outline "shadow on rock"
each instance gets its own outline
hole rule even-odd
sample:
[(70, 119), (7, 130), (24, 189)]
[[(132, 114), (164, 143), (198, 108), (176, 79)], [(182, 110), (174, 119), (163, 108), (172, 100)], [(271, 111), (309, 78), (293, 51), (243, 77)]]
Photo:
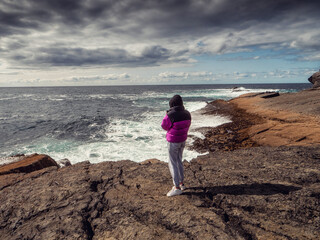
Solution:
[(235, 195), (265, 195), (284, 194), (288, 194), (293, 191), (296, 191), (301, 189), (300, 187), (277, 184), (263, 183), (259, 184), (254, 182), (254, 184), (250, 184), (230, 185), (226, 186), (206, 187), (191, 187), (186, 190), (190, 190), (183, 195), (194, 195), (202, 197), (209, 197), (211, 200), (213, 196), (220, 194)]

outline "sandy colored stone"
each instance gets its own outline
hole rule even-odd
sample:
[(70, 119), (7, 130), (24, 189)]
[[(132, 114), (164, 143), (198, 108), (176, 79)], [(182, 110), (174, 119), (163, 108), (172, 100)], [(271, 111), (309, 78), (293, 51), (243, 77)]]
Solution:
[(262, 121), (247, 129), (250, 136), (258, 145), (274, 146), (289, 145), (307, 145), (320, 144), (320, 90), (315, 90), (311, 91), (304, 91), (297, 93), (290, 93), (282, 94), (278, 97), (266, 99), (260, 97), (260, 95), (252, 96), (253, 94), (244, 95), (238, 98), (229, 101), (237, 106), (238, 108), (243, 109), (248, 113), (257, 115), (262, 118)]
[(32, 155), (26, 156), (19, 161), (8, 164), (1, 166), (0, 167), (0, 175), (3, 175), (17, 173), (28, 173), (34, 171), (40, 170), (44, 168), (53, 166), (58, 167), (60, 166), (49, 156), (42, 154), (34, 154)]

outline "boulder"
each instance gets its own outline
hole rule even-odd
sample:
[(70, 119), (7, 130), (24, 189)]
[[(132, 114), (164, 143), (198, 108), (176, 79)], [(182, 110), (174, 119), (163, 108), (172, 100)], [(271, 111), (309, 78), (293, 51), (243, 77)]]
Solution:
[(55, 166), (55, 167), (59, 168), (59, 166), (55, 160), (48, 156), (43, 154), (34, 154), (27, 156), (23, 157), (20, 161), (7, 164), (0, 167), (0, 175), (3, 175), (15, 173), (29, 173), (35, 171), (40, 170), (44, 168)]
[(313, 75), (308, 78), (308, 81), (313, 84), (313, 88), (317, 88), (320, 87), (320, 71), (313, 74)]

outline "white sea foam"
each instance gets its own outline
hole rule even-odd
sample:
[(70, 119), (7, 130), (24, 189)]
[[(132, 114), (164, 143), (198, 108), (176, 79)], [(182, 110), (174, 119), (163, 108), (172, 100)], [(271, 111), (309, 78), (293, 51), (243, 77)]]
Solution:
[(49, 98), (50, 101), (63, 101), (66, 99), (62, 98)]
[(0, 166), (6, 164), (19, 161), (19, 159), (20, 161), (22, 157), (0, 157)]
[(205, 102), (191, 102), (193, 103), (186, 102), (184, 105), (187, 110), (191, 112), (194, 112), (205, 107), (207, 103)]
[(92, 95), (84, 96), (85, 97), (89, 99), (111, 99), (109, 98), (114, 99), (119, 99), (116, 94), (90, 94)]
[(199, 138), (204, 139), (205, 137), (200, 129), (210, 127), (208, 128), (216, 127), (223, 124), (230, 122), (232, 121), (229, 118), (217, 115), (203, 115), (199, 112), (193, 112), (192, 115), (192, 123), (190, 129), (190, 135), (193, 135)]
[(0, 101), (3, 101), (10, 100), (18, 98), (19, 97), (2, 97), (4, 98), (0, 98)]
[[(30, 153), (39, 152), (47, 154), (58, 160), (63, 158), (67, 158), (73, 163), (80, 161), (88, 160), (93, 163), (97, 163), (103, 161), (115, 161), (128, 159), (139, 162), (147, 159), (156, 158), (166, 162), (168, 158), (167, 147), (167, 143), (165, 137), (166, 132), (161, 127), (161, 121), (165, 114), (165, 111), (147, 112), (142, 114), (142, 121), (138, 121), (123, 119), (113, 119), (110, 124), (106, 124), (104, 129), (99, 134), (104, 136), (104, 139), (100, 141), (86, 142), (86, 143), (67, 140), (41, 139), (41, 142), (36, 142), (28, 146), (24, 146), (24, 153)], [(192, 124), (190, 130), (190, 135), (203, 138), (203, 136), (197, 129), (203, 127), (213, 127), (224, 123), (230, 120), (220, 116), (204, 116), (196, 112), (192, 112)], [(191, 160), (199, 155), (196, 151), (191, 151), (186, 148), (184, 152), (184, 159)], [(185, 104), (191, 109), (198, 109), (204, 107), (205, 103), (199, 102)], [(193, 139), (189, 138), (186, 145), (192, 145)], [(88, 127), (95, 126), (95, 123)]]

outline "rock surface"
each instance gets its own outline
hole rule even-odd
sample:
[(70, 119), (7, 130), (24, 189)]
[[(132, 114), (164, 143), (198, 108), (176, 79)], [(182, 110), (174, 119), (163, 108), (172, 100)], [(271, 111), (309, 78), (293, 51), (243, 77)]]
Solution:
[(320, 149), (316, 147), (259, 147), (226, 152), (220, 151), (211, 156), (202, 156), (189, 163), (184, 161), (187, 188), (183, 195), (169, 198), (165, 195), (172, 185), (167, 164), (159, 162), (141, 164), (130, 161), (108, 162), (93, 164), (85, 162), (58, 169), (46, 168), (39, 174), (2, 189), (0, 193), (0, 239), (319, 239), (320, 235)]
[(11, 163), (3, 166), (0, 166), (0, 175), (10, 174), (15, 173), (27, 173), (43, 169), (44, 168), (53, 166), (58, 167), (60, 166), (50, 157), (46, 155), (40, 154), (34, 154), (32, 155), (23, 157), (20, 161)]
[(34, 155), (25, 156), (23, 155), (18, 158), (20, 160), (6, 165), (0, 166), (0, 190), (1, 190), (7, 187), (23, 180), (27, 178), (34, 177), (42, 174), (43, 170), (48, 168), (51, 169), (55, 169), (59, 168), (58, 163), (50, 157), (46, 155), (32, 154)]
[(232, 121), (212, 129), (206, 130), (205, 139), (196, 139), (193, 148), (201, 152), (213, 152), (219, 150), (230, 151), (241, 148), (245, 148), (259, 146), (282, 146), (309, 145), (320, 144), (320, 89), (311, 91), (306, 90), (298, 93), (282, 94), (279, 96), (271, 98), (261, 98), (267, 94), (256, 93), (244, 95), (229, 101), (218, 100), (208, 104), (205, 109), (205, 114), (216, 114), (229, 116)]
[(315, 73), (307, 79), (310, 81), (308, 82), (312, 83), (314, 88), (316, 88), (320, 87), (320, 72), (317, 72)]

